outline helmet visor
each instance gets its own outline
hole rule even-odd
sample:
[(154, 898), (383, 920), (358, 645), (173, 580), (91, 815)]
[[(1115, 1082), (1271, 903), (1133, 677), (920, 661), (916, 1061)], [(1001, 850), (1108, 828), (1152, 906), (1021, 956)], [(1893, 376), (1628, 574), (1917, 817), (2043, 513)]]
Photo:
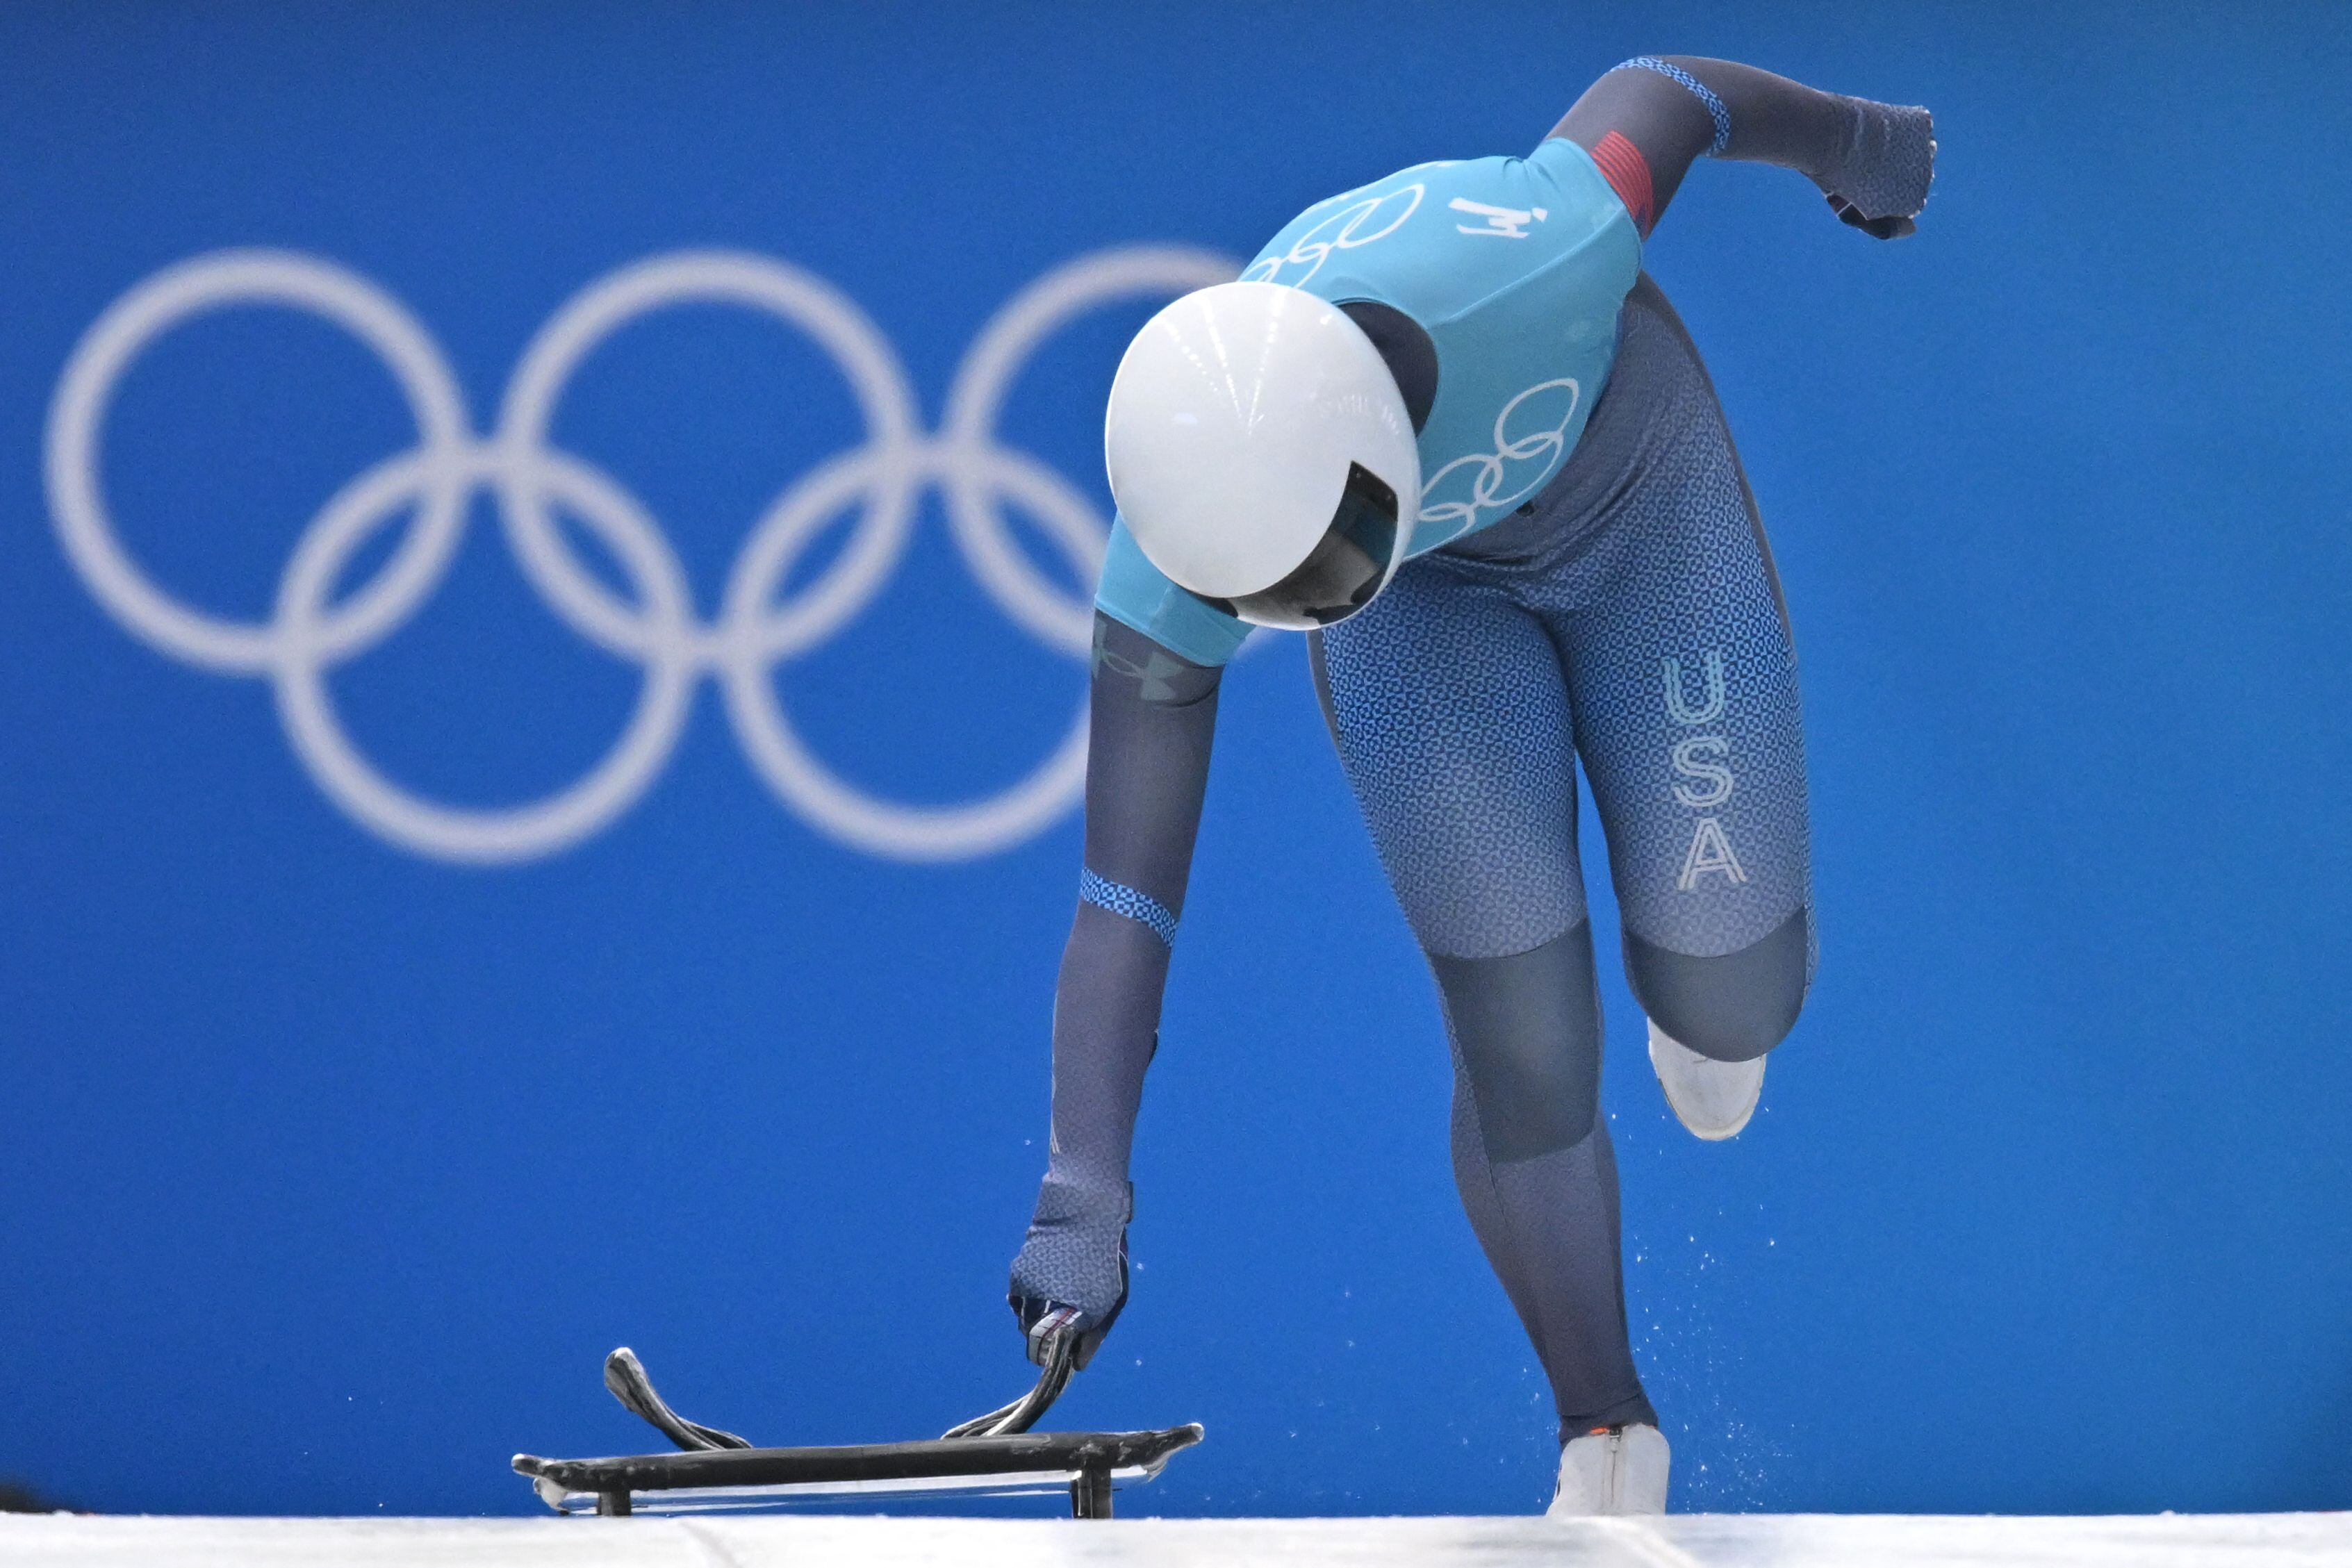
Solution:
[(1391, 486), (1360, 465), (1351, 463), (1346, 487), (1330, 524), (1304, 562), (1274, 585), (1255, 593), (1211, 602), (1248, 622), (1277, 628), (1310, 630), (1343, 620), (1367, 605), (1384, 584), (1392, 561), (1400, 525), (1398, 497)]

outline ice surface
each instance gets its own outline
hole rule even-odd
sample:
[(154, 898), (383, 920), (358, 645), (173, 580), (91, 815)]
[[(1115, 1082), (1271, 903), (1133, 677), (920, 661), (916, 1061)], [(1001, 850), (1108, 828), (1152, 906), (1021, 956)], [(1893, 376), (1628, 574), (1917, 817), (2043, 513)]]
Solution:
[(1649, 1521), (1505, 1518), (1119, 1521), (1101, 1521), (844, 1518), (443, 1520), (331, 1519), (282, 1520), (0, 1516), (0, 1564), (14, 1568), (886, 1568), (950, 1563), (973, 1568), (1058, 1568), (1062, 1565), (1132, 1564), (1139, 1568), (1226, 1568), (1230, 1565), (1520, 1568), (1986, 1568), (1987, 1564), (2105, 1568), (2341, 1568), (2352, 1560), (2352, 1514), (2286, 1514), (2083, 1518), (1696, 1515)]

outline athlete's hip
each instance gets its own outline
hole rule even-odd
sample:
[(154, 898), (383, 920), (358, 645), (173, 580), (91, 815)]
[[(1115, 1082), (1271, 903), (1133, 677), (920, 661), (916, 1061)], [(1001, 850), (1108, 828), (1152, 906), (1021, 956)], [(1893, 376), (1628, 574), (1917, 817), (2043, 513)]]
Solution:
[(1614, 533), (1635, 528), (1653, 534), (1708, 527), (1721, 521), (1727, 501), (1744, 511), (1744, 493), (1728, 436), (1708, 378), (1686, 332), (1656, 285), (1644, 274), (1621, 310), (1619, 348), (1614, 366), (1574, 453), (1538, 496), (1510, 516), (1423, 558), (1433, 568), (1497, 586), (1560, 573)]

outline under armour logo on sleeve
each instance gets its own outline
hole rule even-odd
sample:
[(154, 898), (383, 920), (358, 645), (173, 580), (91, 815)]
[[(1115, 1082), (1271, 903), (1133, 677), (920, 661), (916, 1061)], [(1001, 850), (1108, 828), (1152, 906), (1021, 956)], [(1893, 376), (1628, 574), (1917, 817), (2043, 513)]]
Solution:
[(1152, 646), (1140, 662), (1123, 654), (1109, 647), (1106, 640), (1106, 628), (1098, 622), (1095, 629), (1091, 665), (1096, 674), (1107, 667), (1117, 674), (1138, 680), (1141, 700), (1151, 703), (1171, 703), (1182, 700), (1185, 695), (1172, 682), (1193, 667)]

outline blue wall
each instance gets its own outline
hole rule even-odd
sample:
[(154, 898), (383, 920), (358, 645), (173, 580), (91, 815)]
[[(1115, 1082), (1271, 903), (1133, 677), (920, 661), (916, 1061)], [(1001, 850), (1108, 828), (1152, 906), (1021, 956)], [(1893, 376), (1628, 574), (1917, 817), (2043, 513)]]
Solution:
[[(342, 486), (418, 440), (379, 359), (313, 314), (248, 308), (200, 315), (157, 339), (115, 382), (94, 471), (127, 557), (176, 601), (274, 637), (143, 632), (68, 559), (44, 427), (83, 334), (143, 278), (222, 247), (279, 246), (424, 329), (485, 438), (520, 357), (576, 292), (646, 257), (710, 246), (771, 257), (838, 289), (894, 355), (930, 433), (968, 350), (1023, 288), (1073, 259), (1140, 244), (1244, 255), (1305, 203), (1412, 161), (1527, 148), (1599, 70), (1643, 49), (1718, 54), (1937, 111), (1943, 171), (1920, 238), (1883, 247), (1838, 226), (1795, 175), (1708, 166), (1689, 180), (1648, 258), (1708, 354), (1774, 535), (1803, 650), (1824, 963), (1756, 1125), (1730, 1147), (1695, 1144), (1662, 1111), (1622, 984), (1612, 981), (1607, 1103), (1623, 1160), (1632, 1314), (1687, 1509), (2068, 1511), (2352, 1506), (2352, 1184), (2347, 1184), (2345, 726), (2347, 23), (2320, 7), (354, 7), (68, 4), (0, 11), (0, 1472), (100, 1510), (436, 1512), (534, 1510), (507, 1454), (621, 1449), (645, 1437), (597, 1386), (601, 1353), (633, 1343), (682, 1407), (780, 1442), (929, 1434), (1024, 1381), (1001, 1290), (1042, 1162), (1049, 986), (1073, 901), (1076, 820), (965, 836), (963, 859), (877, 854), (851, 806), (782, 795), (707, 671), (728, 577), (771, 503), (872, 434), (824, 350), (778, 320), (706, 302), (624, 325), (566, 386), (551, 441), (627, 493), (565, 526), (603, 643), (521, 569), (485, 493), (439, 577), (323, 663), (335, 713), (394, 796), (298, 748), (301, 617), (273, 612), (289, 559)], [(1205, 1421), (1211, 1441), (1136, 1502), (1172, 1513), (1528, 1511), (1549, 1492), (1549, 1401), (1452, 1196), (1434, 1000), (1343, 789), (1294, 640), (1254, 652), (1236, 671), (1139, 1157), (1134, 1305), (1058, 1416), (1093, 1426)], [(1030, 597), (983, 587), (933, 492), (898, 564), (772, 674), (807, 751), (859, 796), (939, 809), (1016, 787), (1055, 750), (1082, 692), (1070, 494), (1102, 508), (1097, 412), (1120, 342), (1166, 289), (1083, 313), (1023, 362), (996, 431), (945, 464), (1010, 486)], [(628, 726), (650, 648), (672, 656), (683, 716), (627, 790), (550, 831), (396, 807), (503, 808), (568, 789)], [(691, 599), (656, 615), (612, 550), (667, 543)], [(336, 591), (374, 592), (413, 497), (390, 496)], [(846, 510), (787, 584), (836, 581)]]

